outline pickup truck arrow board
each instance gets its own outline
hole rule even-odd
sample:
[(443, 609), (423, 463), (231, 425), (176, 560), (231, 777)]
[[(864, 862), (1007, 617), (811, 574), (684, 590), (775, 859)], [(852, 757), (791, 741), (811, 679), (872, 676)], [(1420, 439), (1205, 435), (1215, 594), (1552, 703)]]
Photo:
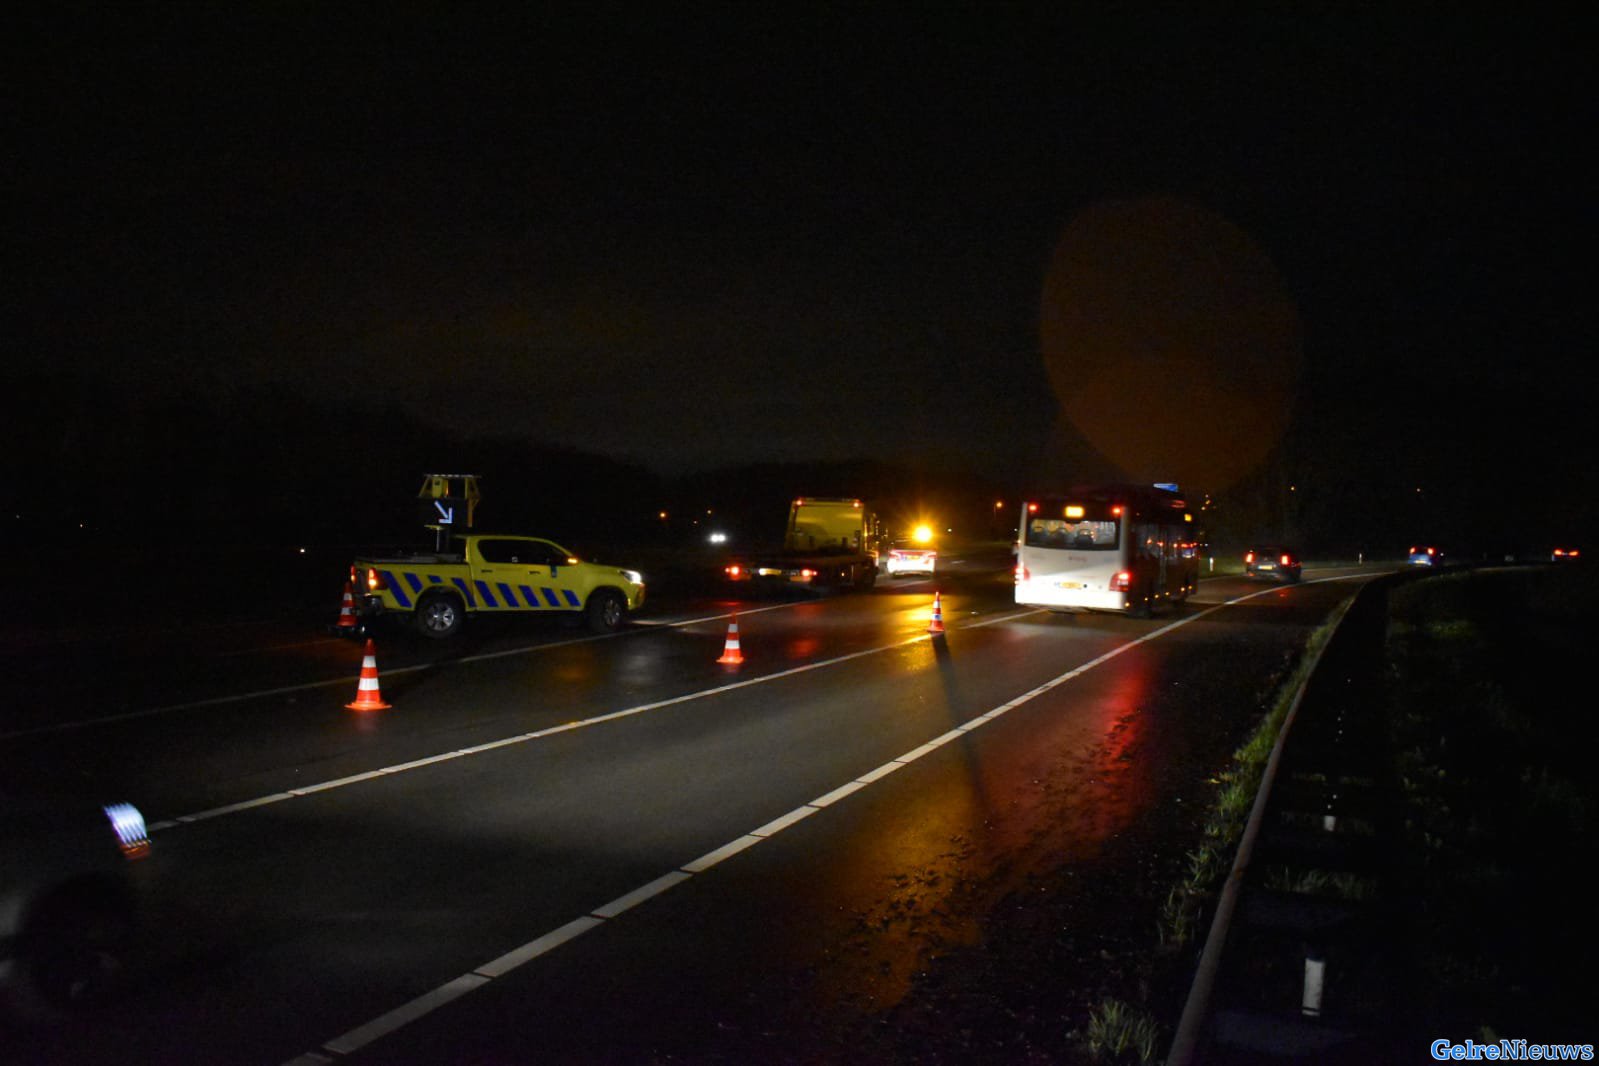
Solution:
[(446, 507), (439, 501), (435, 499), (434, 504), (435, 509), (439, 512), (441, 524), (453, 524), (453, 507)]

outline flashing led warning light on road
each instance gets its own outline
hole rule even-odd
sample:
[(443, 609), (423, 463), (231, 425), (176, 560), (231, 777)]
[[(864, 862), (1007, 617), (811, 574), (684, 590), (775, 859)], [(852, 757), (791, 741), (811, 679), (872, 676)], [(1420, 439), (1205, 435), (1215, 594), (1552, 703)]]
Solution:
[(103, 808), (118, 839), (119, 848), (130, 858), (142, 857), (149, 852), (150, 844), (144, 817), (136, 807), (129, 803), (117, 803)]
[(913, 539), (918, 543), (929, 543), (933, 538), (933, 531), (927, 524), (922, 524), (915, 527), (913, 534)]

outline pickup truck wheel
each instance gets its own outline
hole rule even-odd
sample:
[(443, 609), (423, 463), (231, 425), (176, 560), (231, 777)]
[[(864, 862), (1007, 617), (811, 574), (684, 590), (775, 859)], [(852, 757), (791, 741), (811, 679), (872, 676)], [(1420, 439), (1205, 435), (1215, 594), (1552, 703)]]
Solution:
[(620, 629), (625, 617), (626, 609), (625, 600), (615, 589), (599, 589), (591, 594), (585, 607), (586, 621), (591, 631), (599, 633), (613, 632)]
[(425, 636), (435, 639), (447, 639), (458, 633), (464, 621), (464, 609), (457, 598), (448, 594), (436, 594), (426, 598), (419, 603), (415, 611), (414, 622), (418, 631)]

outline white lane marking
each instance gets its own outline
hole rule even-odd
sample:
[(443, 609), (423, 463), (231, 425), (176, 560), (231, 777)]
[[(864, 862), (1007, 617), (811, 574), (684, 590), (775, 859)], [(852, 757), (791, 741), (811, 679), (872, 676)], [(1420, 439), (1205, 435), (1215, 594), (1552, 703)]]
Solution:
[(473, 970), (473, 975), (488, 978), (499, 977), (601, 924), (603, 920), (590, 915), (577, 918), (556, 929)]
[[(828, 806), (980, 727), (1118, 656), (1230, 605), (1222, 604), (1178, 620), (1117, 647), (994, 708), (960, 728), (954, 729), (869, 771), (859, 777), (735, 839), (621, 897), (563, 925), (410, 1002), (322, 1045), (322, 1051), (345, 1056), (471, 990), (453, 991), (466, 978), (498, 978), (586, 932), (600, 926), (642, 902), (707, 871)], [(304, 1055), (285, 1066), (305, 1061)]]
[(602, 724), (664, 708), (782, 679), (932, 639), (931, 634), (920, 634), (900, 641), (790, 668), (785, 670), (595, 716), (444, 753), (324, 782), (301, 786), (271, 795), (151, 823), (146, 831), (156, 832), (274, 802), (326, 791), (451, 760), (544, 738), (555, 734)]
[(466, 974), (423, 995), (324, 1045), (323, 1050), (338, 1055), (346, 1055), (380, 1037), (398, 1029), (488, 982), (491, 978), (474, 974)]
[[(190, 701), (108, 715), (31, 727), (0, 733), (0, 741), (71, 731), (174, 713), (348, 684), (348, 677), (316, 681)], [(805, 600), (771, 606), (729, 611), (723, 614), (690, 619), (653, 621), (647, 625), (606, 634), (600, 634), (467, 656), (438, 663), (427, 663), (384, 669), (383, 673), (389, 676), (420, 672), (446, 666), (486, 661), (621, 637), (634, 632), (646, 632), (651, 628), (679, 628), (736, 617), (793, 608)], [(330, 641), (339, 644), (343, 637)]]
[[(600, 724), (784, 678), (929, 640), (935, 635), (924, 633), (892, 644), (875, 647), (753, 678), (534, 731), (321, 783), (301, 787), (149, 824), (146, 831), (152, 833), (305, 795), (309, 795), (492, 750)], [(1092, 668), (1129, 647), (1157, 637), (1221, 609), (1260, 596), (1280, 591), (1282, 587), (1267, 587), (1211, 607), (1199, 613), (1180, 619), (1125, 645), (956, 728), (953, 732), (965, 733), (1058, 684)], [(959, 629), (978, 628), (993, 621), (1012, 620), (1043, 612), (1027, 611), (980, 623), (961, 625)], [(872, 772), (879, 778), (904, 764), (892, 762)], [(910, 757), (914, 758), (926, 753), (918, 750)], [(1350, 580), (1343, 577), (1322, 580)], [(872, 777), (863, 779), (867, 783), (877, 779)], [(942, 738), (929, 744), (944, 743)]]
[(679, 870), (665, 875), (596, 909), (591, 913), (596, 917), (610, 919), (670, 888), (692, 876), (686, 872)]

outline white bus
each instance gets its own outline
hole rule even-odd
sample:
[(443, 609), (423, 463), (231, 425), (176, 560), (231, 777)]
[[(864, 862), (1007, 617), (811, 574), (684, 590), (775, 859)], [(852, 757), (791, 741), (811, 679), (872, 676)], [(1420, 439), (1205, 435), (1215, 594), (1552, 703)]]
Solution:
[(1198, 588), (1199, 550), (1190, 512), (1176, 486), (1101, 485), (1076, 488), (1066, 495), (1036, 498), (1023, 504), (1018, 531), (1014, 600), (1019, 604), (1064, 611), (1111, 611), (1146, 617), (1157, 607), (1179, 604)]

